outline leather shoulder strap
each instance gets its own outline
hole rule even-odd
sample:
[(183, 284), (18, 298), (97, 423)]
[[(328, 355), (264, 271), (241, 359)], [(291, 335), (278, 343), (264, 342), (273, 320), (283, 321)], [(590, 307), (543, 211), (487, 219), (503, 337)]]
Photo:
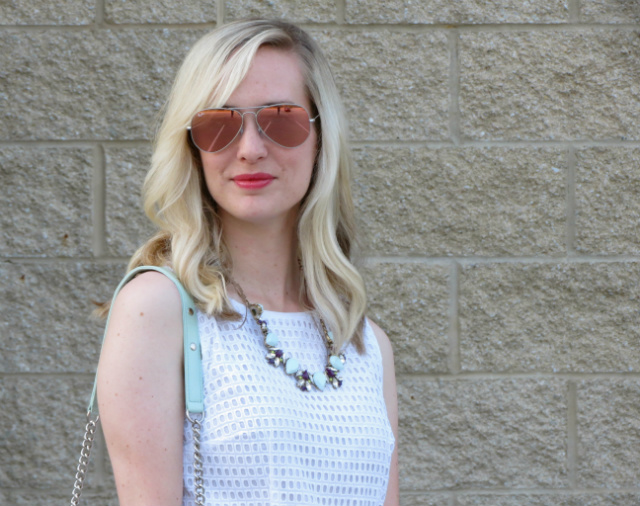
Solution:
[[(147, 271), (157, 271), (169, 278), (176, 286), (180, 294), (182, 306), (184, 356), (184, 377), (186, 410), (190, 413), (202, 413), (204, 409), (204, 402), (202, 364), (201, 349), (195, 303), (172, 271), (166, 268), (154, 266), (140, 266), (129, 272), (122, 280), (115, 291), (112, 300), (113, 301), (124, 285), (138, 274)], [(97, 371), (87, 413), (97, 412), (96, 396), (97, 384)], [(111, 314), (111, 309), (106, 322), (103, 342), (106, 334)]]

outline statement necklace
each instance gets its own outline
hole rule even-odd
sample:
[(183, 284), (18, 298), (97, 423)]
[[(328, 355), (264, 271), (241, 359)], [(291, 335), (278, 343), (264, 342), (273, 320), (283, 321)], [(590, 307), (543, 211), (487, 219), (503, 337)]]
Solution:
[(338, 374), (343, 370), (346, 359), (343, 353), (337, 355), (333, 353), (333, 338), (332, 333), (328, 331), (322, 318), (319, 319), (323, 334), (328, 356), (327, 363), (323, 371), (313, 372), (301, 368), (299, 361), (295, 358), (286, 354), (279, 346), (279, 341), (277, 335), (269, 330), (267, 321), (262, 318), (264, 309), (262, 305), (249, 303), (244, 293), (239, 285), (233, 281), (230, 281), (250, 311), (253, 318), (258, 325), (262, 332), (267, 353), (265, 357), (268, 363), (277, 368), (282, 365), (285, 373), (295, 378), (297, 387), (304, 392), (312, 391), (312, 386), (321, 391), (326, 387), (327, 383), (331, 384), (335, 389), (342, 386), (343, 380)]

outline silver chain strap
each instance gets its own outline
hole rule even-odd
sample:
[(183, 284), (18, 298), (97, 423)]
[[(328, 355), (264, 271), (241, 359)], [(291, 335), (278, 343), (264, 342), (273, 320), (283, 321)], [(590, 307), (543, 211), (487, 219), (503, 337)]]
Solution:
[(203, 460), (201, 450), (201, 421), (204, 416), (204, 412), (200, 418), (192, 418), (187, 410), (186, 415), (187, 419), (191, 422), (192, 427), (194, 450), (194, 476), (195, 504), (198, 506), (205, 506), (205, 494), (203, 474)]
[(91, 419), (91, 413), (87, 412), (87, 418), (88, 422), (85, 428), (85, 433), (75, 479), (74, 487), (71, 500), (71, 506), (78, 506), (84, 483), (84, 481), (88, 467), (90, 454), (94, 440), (99, 416), (94, 420)]

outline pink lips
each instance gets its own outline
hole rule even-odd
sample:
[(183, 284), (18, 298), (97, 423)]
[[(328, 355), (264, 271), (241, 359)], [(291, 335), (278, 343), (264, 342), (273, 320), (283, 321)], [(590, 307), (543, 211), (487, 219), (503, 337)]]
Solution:
[(255, 173), (253, 174), (243, 174), (235, 176), (233, 180), (240, 188), (247, 189), (258, 189), (262, 188), (266, 186), (274, 180), (274, 178), (272, 175), (265, 173)]

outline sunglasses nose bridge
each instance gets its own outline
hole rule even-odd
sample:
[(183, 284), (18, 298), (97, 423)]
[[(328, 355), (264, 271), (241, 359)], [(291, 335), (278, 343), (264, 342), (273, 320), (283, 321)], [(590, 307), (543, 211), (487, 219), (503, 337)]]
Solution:
[(242, 120), (240, 130), (240, 134), (244, 134), (245, 124), (245, 115), (249, 114), (254, 116), (254, 119), (256, 127), (259, 133), (266, 136), (265, 132), (262, 129), (258, 121), (258, 114), (260, 110), (256, 111), (250, 111), (240, 112)]

